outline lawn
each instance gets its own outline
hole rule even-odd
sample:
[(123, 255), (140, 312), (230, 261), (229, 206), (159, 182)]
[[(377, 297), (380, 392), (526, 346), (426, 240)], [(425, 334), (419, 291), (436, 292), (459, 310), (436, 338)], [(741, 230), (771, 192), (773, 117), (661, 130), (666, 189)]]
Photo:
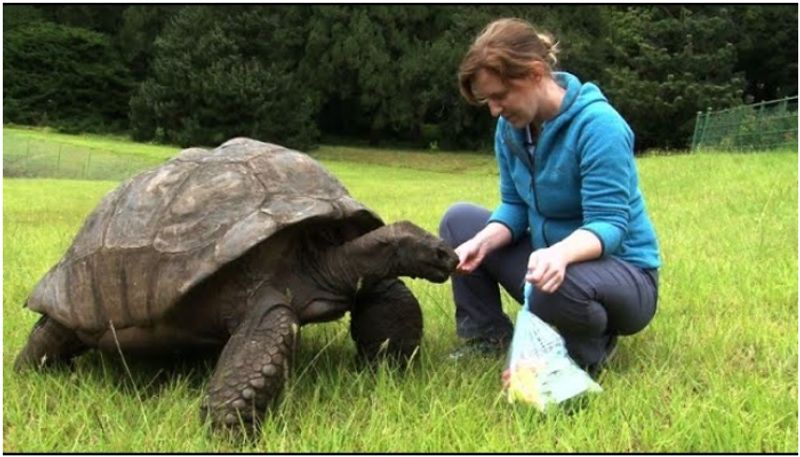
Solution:
[[(285, 393), (254, 442), (230, 440), (211, 435), (197, 413), (213, 363), (127, 360), (130, 373), (117, 355), (92, 352), (80, 357), (72, 370), (16, 374), (11, 367), (37, 315), (21, 306), (34, 284), (61, 257), (85, 218), (102, 196), (135, 171), (158, 164), (177, 152), (177, 148), (133, 143), (121, 138), (61, 135), (39, 130), (5, 128), (3, 143), (3, 451), (8, 452), (373, 452), (511, 452), (515, 453), (582, 452), (798, 452), (797, 154), (788, 151), (742, 154), (650, 155), (637, 159), (641, 182), (663, 252), (659, 309), (653, 323), (640, 334), (620, 339), (620, 350), (600, 379), (604, 393), (591, 397), (583, 409), (541, 415), (532, 408), (508, 404), (499, 392), (503, 360), (448, 361), (447, 355), (457, 344), (450, 287), (417, 280), (406, 280), (423, 305), (425, 333), (418, 358), (408, 370), (397, 371), (383, 364), (374, 371), (360, 369), (354, 362), (355, 350), (349, 337), (347, 319), (303, 327), (297, 362)], [(491, 154), (374, 150), (328, 146), (311, 153), (340, 178), (354, 196), (390, 222), (407, 218), (435, 233), (441, 215), (452, 202), (463, 200), (492, 206), (498, 201), (497, 175)], [(504, 307), (513, 318), (519, 307), (504, 294)]]

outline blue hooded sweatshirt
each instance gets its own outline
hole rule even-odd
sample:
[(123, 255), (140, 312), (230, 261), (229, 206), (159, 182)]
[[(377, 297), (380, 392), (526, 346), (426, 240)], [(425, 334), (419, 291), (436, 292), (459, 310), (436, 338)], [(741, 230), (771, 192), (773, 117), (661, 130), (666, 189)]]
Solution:
[(529, 227), (534, 250), (550, 246), (565, 238), (578, 228), (593, 232), (601, 240), (603, 257), (614, 256), (645, 269), (658, 268), (661, 264), (659, 249), (655, 233), (646, 211), (643, 197), (638, 185), (638, 176), (633, 154), (634, 134), (621, 116), (609, 103), (598, 87), (591, 83), (582, 84), (575, 76), (564, 72), (554, 72), (554, 79), (567, 91), (557, 116), (543, 124), (536, 145), (528, 143), (530, 137), (527, 129), (517, 129), (501, 116), (498, 120), (495, 137), (495, 149), (500, 175), (501, 203), (495, 210), (489, 220), (504, 224), (511, 231), (514, 241), (524, 235)]

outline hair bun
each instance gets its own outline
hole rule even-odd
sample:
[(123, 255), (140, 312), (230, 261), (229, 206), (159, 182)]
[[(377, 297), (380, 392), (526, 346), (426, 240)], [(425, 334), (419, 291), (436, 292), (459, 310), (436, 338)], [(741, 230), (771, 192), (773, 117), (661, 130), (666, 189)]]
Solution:
[(551, 66), (555, 66), (558, 60), (556, 56), (560, 50), (558, 44), (551, 35), (543, 33), (537, 33), (537, 36), (541, 42), (544, 47), (546, 51), (544, 56), (546, 60)]

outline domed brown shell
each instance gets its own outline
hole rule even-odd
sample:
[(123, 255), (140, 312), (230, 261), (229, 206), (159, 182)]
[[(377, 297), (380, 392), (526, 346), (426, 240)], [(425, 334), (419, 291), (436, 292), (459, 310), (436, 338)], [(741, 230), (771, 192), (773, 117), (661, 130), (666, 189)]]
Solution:
[(74, 329), (91, 332), (107, 329), (110, 320), (116, 328), (148, 325), (168, 312), (187, 292), (222, 266), (236, 259), (286, 226), (313, 218), (320, 222), (351, 219), (364, 233), (384, 224), (379, 217), (351, 197), (341, 183), (317, 162), (305, 154), (276, 145), (243, 138), (235, 138), (212, 150), (189, 148), (159, 167), (134, 176), (106, 195), (87, 219), (63, 258), (41, 279), (26, 302), (29, 308), (45, 314)]

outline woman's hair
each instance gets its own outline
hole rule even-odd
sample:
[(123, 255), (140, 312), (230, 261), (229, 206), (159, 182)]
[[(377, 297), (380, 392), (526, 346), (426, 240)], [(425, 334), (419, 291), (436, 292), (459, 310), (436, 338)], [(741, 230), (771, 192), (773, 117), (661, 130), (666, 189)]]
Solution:
[(461, 62), (458, 73), (460, 92), (470, 104), (480, 104), (472, 92), (472, 80), (479, 70), (484, 69), (498, 76), (505, 82), (511, 79), (521, 78), (530, 74), (532, 61), (539, 61), (544, 63), (549, 72), (557, 62), (558, 44), (551, 35), (539, 32), (529, 23), (523, 20), (514, 18), (504, 18), (493, 21), (485, 27), (475, 40)]

